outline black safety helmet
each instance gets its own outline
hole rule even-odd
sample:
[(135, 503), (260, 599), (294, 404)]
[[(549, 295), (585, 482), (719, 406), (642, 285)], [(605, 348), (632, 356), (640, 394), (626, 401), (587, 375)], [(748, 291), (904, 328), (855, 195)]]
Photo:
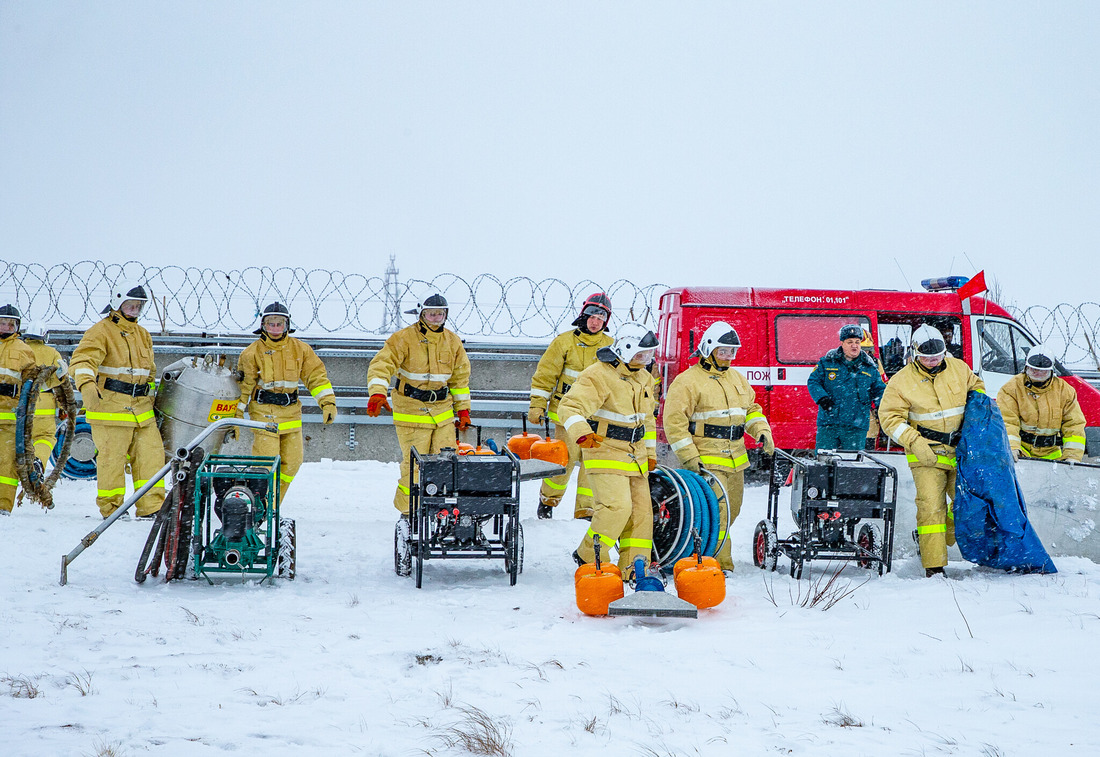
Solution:
[(449, 304), (445, 297), (439, 292), (435, 292), (417, 302), (416, 306), (412, 309), (404, 311), (406, 314), (415, 315), (419, 317), (425, 309), (442, 309), (447, 310), (449, 315)]
[(598, 292), (592, 294), (587, 297), (582, 306), (579, 315), (572, 323), (573, 327), (583, 328), (586, 324), (589, 317), (595, 315), (601, 315), (605, 318), (605, 322), (602, 331), (606, 331), (610, 322), (611, 310), (611, 302), (608, 296), (602, 292)]
[(291, 322), (291, 318), (290, 313), (287, 307), (281, 303), (276, 301), (266, 306), (263, 311), (260, 317), (260, 327), (252, 333), (258, 335), (263, 334), (263, 322), (265, 317), (272, 315), (278, 315), (285, 316), (287, 320), (287, 334), (294, 333), (294, 329), (290, 328)]
[(112, 310), (119, 311), (124, 302), (131, 300), (135, 300), (143, 303), (142, 310), (144, 310), (144, 304), (150, 300), (146, 289), (142, 284), (132, 281), (123, 281), (119, 280), (112, 288), (109, 304), (100, 313), (107, 314)]
[(11, 304), (6, 304), (0, 307), (0, 318), (10, 318), (16, 320), (15, 328), (12, 333), (17, 333), (20, 331), (22, 322), (22, 315), (18, 308)]

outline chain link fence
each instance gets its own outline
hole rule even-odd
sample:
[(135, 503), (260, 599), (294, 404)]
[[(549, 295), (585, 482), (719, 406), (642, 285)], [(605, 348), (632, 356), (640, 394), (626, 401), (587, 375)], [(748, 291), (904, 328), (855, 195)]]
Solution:
[(658, 297), (668, 288), (661, 284), (639, 285), (624, 279), (605, 284), (587, 280), (571, 284), (559, 279), (519, 277), (503, 280), (488, 273), (467, 278), (444, 273), (429, 280), (397, 280), (396, 276), (368, 276), (321, 269), (252, 267), (236, 270), (173, 266), (154, 267), (131, 261), (120, 265), (89, 261), (48, 266), (0, 261), (0, 300), (16, 304), (28, 319), (42, 319), (52, 327), (86, 327), (98, 320), (116, 282), (135, 281), (146, 285), (154, 302), (147, 308), (145, 318), (150, 329), (196, 332), (240, 332), (255, 329), (263, 307), (275, 300), (288, 305), (296, 330), (312, 333), (387, 334), (416, 319), (402, 312), (414, 307), (419, 299), (436, 290), (444, 294), (450, 305), (448, 327), (465, 336), (545, 339), (561, 331), (576, 315), (579, 304), (591, 292), (604, 291), (611, 297), (616, 320), (639, 320), (656, 325)]

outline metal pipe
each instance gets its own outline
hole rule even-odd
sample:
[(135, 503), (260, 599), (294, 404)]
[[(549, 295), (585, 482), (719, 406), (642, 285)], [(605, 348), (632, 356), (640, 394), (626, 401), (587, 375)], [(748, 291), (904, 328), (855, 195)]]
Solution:
[(209, 425), (201, 432), (185, 447), (177, 450), (176, 457), (159, 470), (157, 474), (138, 489), (110, 516), (80, 540), (79, 544), (70, 552), (62, 557), (60, 585), (67, 585), (67, 568), (82, 552), (93, 544), (103, 532), (113, 524), (170, 472), (173, 462), (184, 462), (192, 450), (213, 433), (223, 428), (232, 427), (249, 428), (263, 430), (273, 433), (278, 433), (278, 425), (274, 423), (266, 423), (233, 418), (223, 418)]

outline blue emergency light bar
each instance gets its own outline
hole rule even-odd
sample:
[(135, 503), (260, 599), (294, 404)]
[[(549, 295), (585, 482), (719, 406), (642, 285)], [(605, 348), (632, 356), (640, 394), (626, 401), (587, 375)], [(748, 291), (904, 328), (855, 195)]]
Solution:
[(929, 292), (956, 290), (960, 288), (970, 280), (968, 276), (950, 276), (945, 277), (926, 279), (921, 281), (921, 286)]

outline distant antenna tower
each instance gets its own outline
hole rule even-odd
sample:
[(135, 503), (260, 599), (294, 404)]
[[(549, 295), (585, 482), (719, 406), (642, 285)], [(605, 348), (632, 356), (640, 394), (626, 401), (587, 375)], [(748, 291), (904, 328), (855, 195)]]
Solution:
[(400, 298), (398, 292), (398, 270), (395, 263), (395, 256), (391, 254), (388, 267), (385, 273), (384, 288), (384, 307), (383, 318), (380, 330), (381, 333), (392, 333), (402, 328), (402, 321), (400, 309)]

